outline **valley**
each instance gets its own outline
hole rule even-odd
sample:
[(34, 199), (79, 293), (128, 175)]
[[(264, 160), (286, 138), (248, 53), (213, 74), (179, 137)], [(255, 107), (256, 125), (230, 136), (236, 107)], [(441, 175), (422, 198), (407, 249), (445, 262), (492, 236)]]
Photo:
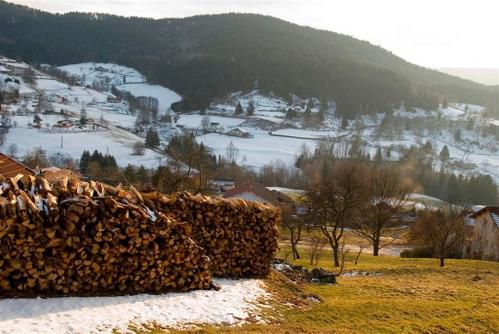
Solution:
[[(299, 97), (295, 95), (281, 97), (255, 89), (248, 92), (235, 92), (213, 101), (207, 109), (188, 112), (173, 112), (171, 105), (182, 100), (180, 95), (165, 87), (148, 83), (146, 77), (134, 69), (113, 64), (89, 63), (66, 65), (58, 68), (72, 78), (72, 85), (47, 74), (43, 66), (36, 70), (25, 63), (2, 57), (0, 61), (2, 70), (1, 79), (5, 90), (18, 90), (19, 98), (5, 107), (4, 117), (10, 126), (1, 147), (4, 151), (15, 150), (18, 156), (23, 156), (33, 145), (45, 149), (48, 155), (66, 155), (78, 160), (84, 150), (92, 152), (96, 150), (113, 155), (120, 166), (132, 165), (156, 168), (169, 158), (159, 149), (145, 149), (142, 155), (133, 154), (133, 145), (145, 139), (145, 128), (153, 127), (158, 133), (164, 146), (172, 136), (190, 132), (215, 155), (224, 156), (228, 145), (232, 143), (237, 149), (237, 163), (257, 170), (270, 163), (293, 166), (299, 154), (314, 151), (319, 143), (333, 143), (338, 154), (347, 154), (354, 143), (361, 155), (389, 161), (402, 159), (411, 146), (429, 145), (428, 156), (436, 168), (441, 166), (457, 174), (472, 175), (477, 173), (488, 174), (499, 181), (498, 121), (489, 115), (484, 107), (467, 103), (463, 101), (451, 102), (437, 110), (424, 110), (420, 108), (405, 108), (403, 104), (388, 113), (377, 113), (349, 119), (336, 115), (336, 101), (321, 101), (315, 97)], [(129, 93), (135, 97), (149, 97), (158, 102), (158, 116), (146, 124), (138, 125), (138, 111), (132, 109), (127, 100), (113, 95), (112, 89)], [(34, 74), (34, 83), (25, 83), (22, 78), (27, 69)], [(83, 110), (90, 121), (85, 127), (78, 124)], [(449, 150), (449, 158), (442, 162), (440, 154), (445, 145)], [(39, 110), (40, 98), (47, 100), (50, 110)], [(37, 113), (40, 117), (39, 126), (34, 126), (33, 120)], [(239, 102), (243, 111), (237, 115), (235, 109)], [(255, 111), (248, 114), (250, 104)]]

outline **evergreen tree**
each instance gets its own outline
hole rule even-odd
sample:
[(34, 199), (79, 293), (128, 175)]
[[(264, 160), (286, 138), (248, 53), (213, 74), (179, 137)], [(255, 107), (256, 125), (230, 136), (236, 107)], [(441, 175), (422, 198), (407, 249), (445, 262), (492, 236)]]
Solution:
[(247, 109), (247, 115), (249, 116), (253, 116), (255, 112), (255, 108), (254, 103), (253, 101), (250, 101)]
[(348, 120), (345, 116), (344, 118), (343, 116), (341, 124), (341, 129), (346, 130), (346, 129), (348, 126)]
[(243, 109), (239, 101), (238, 103), (235, 110), (234, 114), (237, 115), (241, 115), (243, 113)]
[(433, 148), (431, 142), (428, 140), (427, 140), (423, 147), (423, 151), (427, 154), (431, 154), (433, 152)]
[(444, 161), (448, 161), (448, 160), (450, 157), (449, 151), (447, 145), (445, 145), (442, 149), (439, 155), (441, 160)]
[(309, 119), (310, 118), (312, 114), (312, 110), (313, 104), (312, 98), (309, 98), (305, 111), (304, 116), (305, 114), (305, 118)]
[(33, 121), (34, 124), (39, 127), (42, 121), (42, 120), (38, 114), (35, 114)]
[(462, 132), (460, 128), (458, 128), (455, 133), (454, 136), (455, 141), (458, 142), (462, 141)]
[(382, 163), (383, 159), (383, 157), (381, 147), (378, 147), (374, 158), (375, 162), (378, 164)]
[(88, 120), (87, 118), (87, 114), (85, 106), (82, 106), (82, 108), (80, 112), (80, 124), (82, 125), (86, 125)]
[(160, 144), (160, 140), (159, 136), (157, 132), (151, 128), (150, 127), (147, 131), (146, 135), (145, 146), (149, 148), (153, 149), (159, 146)]
[(90, 152), (86, 150), (82, 153), (82, 155), (80, 159), (80, 170), (82, 174), (83, 174), (87, 173), (89, 164), (91, 159)]

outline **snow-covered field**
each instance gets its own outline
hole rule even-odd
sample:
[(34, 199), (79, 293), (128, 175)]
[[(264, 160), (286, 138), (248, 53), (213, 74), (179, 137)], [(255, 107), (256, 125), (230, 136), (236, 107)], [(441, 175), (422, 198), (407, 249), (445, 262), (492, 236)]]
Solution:
[(239, 162), (257, 168), (261, 167), (270, 162), (279, 160), (288, 165), (294, 164), (296, 158), (302, 146), (307, 145), (312, 151), (316, 145), (316, 141), (274, 136), (270, 135), (265, 131), (255, 129), (243, 128), (249, 130), (254, 138), (245, 138), (233, 137), (212, 133), (198, 137), (198, 141), (202, 142), (206, 145), (211, 148), (214, 154), (224, 155), (226, 151), (227, 145), (231, 142), (236, 146), (239, 151)]
[(92, 86), (95, 81), (107, 81), (116, 86), (125, 83), (123, 82), (129, 83), (146, 82), (145, 77), (137, 71), (131, 68), (115, 64), (103, 63), (96, 63), (89, 62), (85, 63), (71, 64), (58, 67), (62, 70), (79, 77), (84, 85)]
[[(153, 168), (157, 167), (160, 161), (157, 160), (165, 157), (150, 150), (146, 150), (144, 156), (132, 155), (132, 150), (133, 144), (142, 139), (129, 132), (115, 128), (109, 131), (86, 132), (46, 133), (34, 128), (29, 128), (27, 124), (31, 118), (26, 116), (17, 116), (13, 118), (17, 123), (18, 126), (10, 129), (2, 148), (7, 148), (11, 144), (16, 144), (18, 149), (18, 155), (21, 156), (35, 147), (41, 147), (45, 150), (49, 156), (58, 153), (71, 155), (74, 159), (79, 159), (84, 150), (92, 151), (97, 150), (103, 153), (108, 153), (116, 157), (118, 164), (124, 167), (129, 164)], [(45, 121), (52, 122), (59, 116), (44, 116)], [(63, 146), (61, 149), (61, 138)]]
[(182, 115), (176, 123), (177, 125), (182, 126), (186, 128), (193, 129), (197, 129), (201, 127), (202, 121), (204, 117), (208, 117), (211, 123), (217, 123), (226, 129), (233, 127), (237, 127), (246, 120), (241, 118), (236, 118), (216, 116), (209, 116), (197, 114), (190, 114), (188, 115)]
[[(17, 156), (22, 157), (27, 151), (37, 147), (42, 147), (48, 155), (69, 154), (75, 159), (79, 158), (84, 150), (113, 154), (120, 166), (133, 165), (143, 165), (149, 168), (156, 168), (166, 156), (147, 149), (144, 155), (132, 155), (133, 146), (136, 142), (145, 140), (130, 132), (135, 128), (136, 116), (130, 113), (127, 102), (109, 102), (109, 98), (115, 97), (109, 92), (87, 88), (100, 80), (107, 83), (122, 85), (134, 94), (157, 97), (162, 110), (166, 112), (172, 103), (180, 100), (180, 96), (167, 88), (147, 83), (145, 77), (133, 69), (113, 64), (87, 63), (68, 65), (60, 68), (80, 78), (83, 86), (71, 86), (42, 72), (34, 70), (35, 81), (33, 85), (26, 84), (22, 79), (17, 69), (29, 67), (26, 64), (0, 56), (0, 62), (3, 72), (0, 76), (2, 82), (7, 78), (20, 82), (4, 84), (2, 88), (19, 90), (21, 97), (17, 104), (11, 104), (6, 107), (13, 114), (10, 118), (13, 125), (0, 148), (4, 153), (12, 143), (17, 146)], [(96, 131), (82, 131), (76, 128), (71, 128), (64, 132), (51, 130), (58, 121), (78, 121), (84, 107), (88, 119), (107, 128)], [(43, 92), (56, 114), (40, 114), (42, 130), (32, 127), (35, 109), (38, 102), (37, 94)]]
[(129, 92), (136, 97), (143, 96), (157, 98), (159, 103), (159, 114), (163, 115), (169, 110), (172, 104), (181, 100), (181, 96), (168, 88), (158, 85), (149, 84), (144, 76), (134, 69), (114, 64), (104, 63), (81, 63), (62, 66), (58, 67), (64, 71), (79, 78), (83, 84), (91, 86), (97, 83), (108, 86), (115, 86), (120, 90)]
[(162, 328), (171, 327), (179, 328), (192, 326), (196, 324), (235, 324), (243, 322), (250, 316), (258, 318), (258, 309), (262, 300), (270, 297), (260, 280), (249, 279), (235, 280), (220, 279), (214, 281), (221, 286), (221, 290), (197, 291), (185, 293), (170, 293), (158, 295), (145, 295), (106, 297), (73, 297), (41, 299), (0, 299), (0, 334), (18, 334), (49, 333), (58, 334), (103, 333), (128, 332), (129, 326), (154, 325)]
[(122, 85), (117, 87), (118, 89), (123, 90), (130, 92), (133, 96), (149, 96), (158, 99), (159, 105), (159, 114), (164, 115), (170, 108), (172, 104), (181, 100), (181, 96), (169, 89), (159, 85), (154, 85), (143, 83), (137, 84), (128, 84)]

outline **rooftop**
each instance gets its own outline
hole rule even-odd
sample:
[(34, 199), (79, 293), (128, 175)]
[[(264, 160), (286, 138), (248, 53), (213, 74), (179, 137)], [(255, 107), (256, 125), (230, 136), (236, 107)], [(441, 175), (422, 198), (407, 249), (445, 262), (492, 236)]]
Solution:
[(34, 175), (35, 173), (33, 170), (21, 163), (13, 159), (2, 153), (0, 153), (0, 174), (5, 178), (9, 178), (17, 176), (18, 174), (27, 175)]

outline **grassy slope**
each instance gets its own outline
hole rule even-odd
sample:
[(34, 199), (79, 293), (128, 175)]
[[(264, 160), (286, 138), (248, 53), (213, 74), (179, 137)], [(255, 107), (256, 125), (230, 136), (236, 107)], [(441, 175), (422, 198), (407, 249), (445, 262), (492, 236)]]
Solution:
[[(405, 259), (393, 257), (374, 257), (363, 254), (357, 266), (351, 262), (353, 257), (348, 259), (346, 271), (365, 271), (382, 273), (382, 276), (341, 277), (336, 286), (318, 285), (307, 285), (302, 287), (306, 293), (315, 294), (322, 299), (323, 303), (300, 303), (299, 298), (292, 300), (293, 290), (297, 288), (285, 283), (274, 274), (268, 281), (270, 288), (278, 298), (275, 302), (274, 320), (267, 324), (251, 324), (240, 327), (207, 327), (185, 333), (434, 333), (499, 333), (499, 263), (467, 260), (448, 260), (445, 268), (439, 268), (436, 259)], [(319, 266), (333, 270), (330, 263), (324, 256)], [(308, 260), (298, 260), (297, 264), (308, 266)], [(284, 306), (285, 303), (295, 305), (294, 307)]]

